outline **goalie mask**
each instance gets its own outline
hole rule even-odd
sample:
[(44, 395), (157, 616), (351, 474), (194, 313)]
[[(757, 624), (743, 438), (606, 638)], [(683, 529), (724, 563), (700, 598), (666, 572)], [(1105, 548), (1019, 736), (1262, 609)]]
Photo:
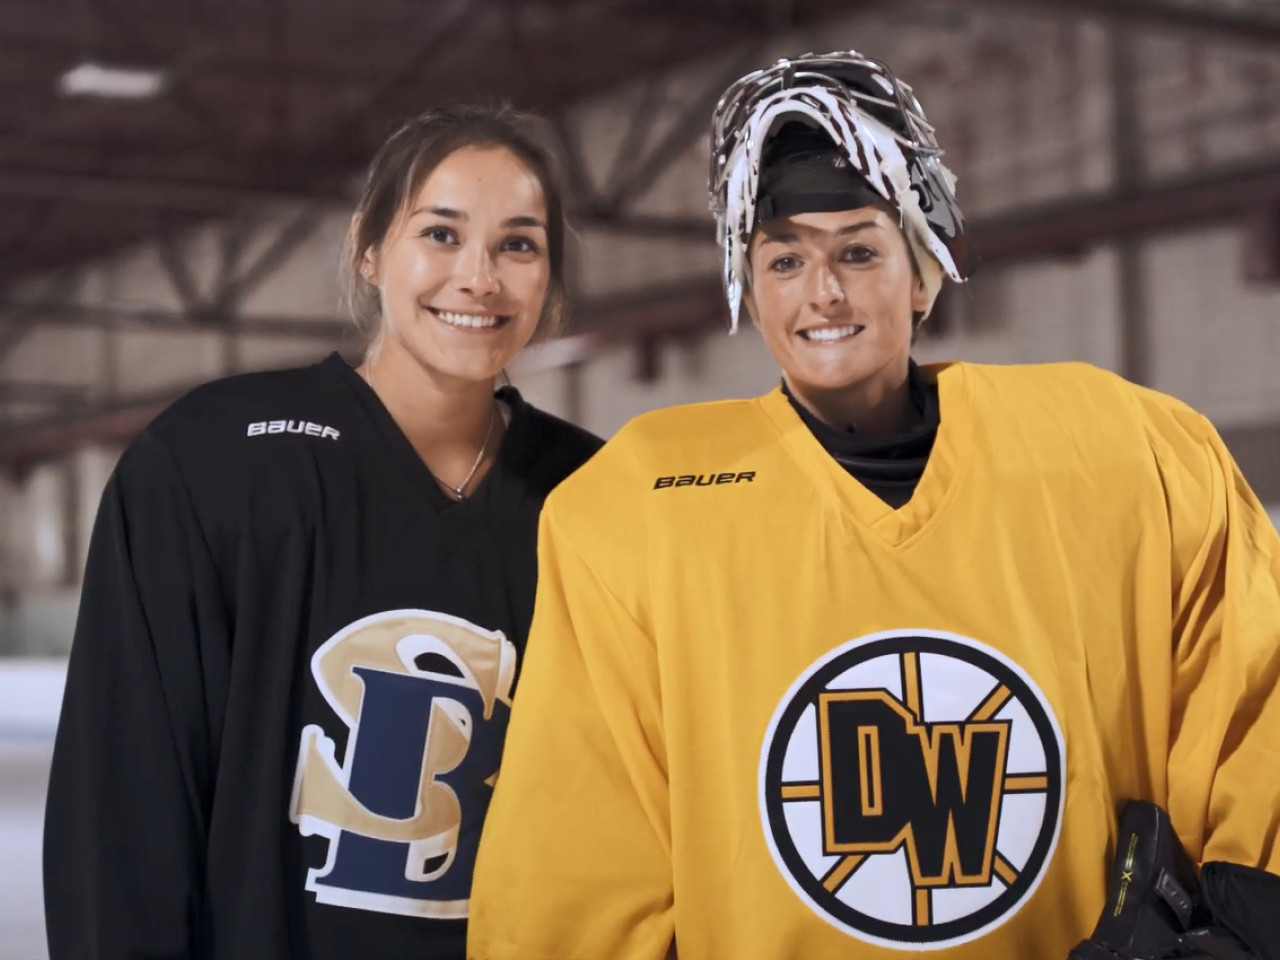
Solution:
[(747, 278), (747, 249), (756, 224), (799, 213), (856, 209), (882, 199), (895, 208), (932, 306), (946, 275), (960, 283), (972, 276), (977, 263), (954, 192), (955, 178), (940, 160), (942, 152), (911, 88), (897, 80), (883, 64), (851, 51), (821, 55), (807, 54), (749, 74), (728, 87), (713, 114), (710, 197), (724, 254), (723, 274), (732, 328), (736, 330)]

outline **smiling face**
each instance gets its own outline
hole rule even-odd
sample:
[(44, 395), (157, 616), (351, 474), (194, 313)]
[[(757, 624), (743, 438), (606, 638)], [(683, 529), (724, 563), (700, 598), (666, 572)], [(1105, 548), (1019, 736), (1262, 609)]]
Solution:
[(376, 247), (365, 252), (362, 273), (378, 288), (382, 322), (380, 351), (405, 353), (438, 378), (471, 382), (492, 380), (533, 337), (546, 299), (551, 271), (548, 249), (546, 200), (538, 179), (512, 152), (502, 147), (464, 148), (455, 151), (437, 165)]
[(906, 380), (915, 313), (927, 309), (928, 297), (914, 270), (906, 239), (886, 204), (847, 211), (799, 214), (762, 224), (749, 248), (751, 275), (750, 306), (770, 351), (795, 391), (812, 394), (861, 389), (883, 382), (886, 390)]

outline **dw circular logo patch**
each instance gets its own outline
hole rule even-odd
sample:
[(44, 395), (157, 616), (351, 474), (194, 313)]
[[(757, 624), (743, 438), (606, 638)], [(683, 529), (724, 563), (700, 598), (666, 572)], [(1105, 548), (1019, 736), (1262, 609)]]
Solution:
[(932, 631), (892, 631), (852, 640), (815, 663), (794, 683), (777, 708), (765, 738), (760, 767), (760, 802), (766, 838), (777, 866), (798, 896), (823, 919), (859, 940), (896, 949), (929, 950), (971, 941), (1008, 921), (1036, 889), (1057, 845), (1064, 798), (1065, 751), (1061, 733), (1047, 700), (1025, 671), (998, 651), (965, 637)]

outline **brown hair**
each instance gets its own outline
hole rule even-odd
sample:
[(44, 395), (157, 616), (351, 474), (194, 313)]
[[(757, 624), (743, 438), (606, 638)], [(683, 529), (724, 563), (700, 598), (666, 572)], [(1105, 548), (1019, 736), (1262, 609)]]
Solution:
[(351, 221), (343, 258), (346, 297), (353, 321), (368, 341), (377, 336), (380, 317), (378, 291), (361, 270), (366, 252), (379, 246), (401, 213), (436, 167), (457, 150), (472, 147), (503, 147), (529, 168), (541, 186), (547, 210), (547, 237), (550, 272), (548, 287), (536, 335), (552, 335), (562, 327), (567, 309), (565, 246), (566, 225), (562, 184), (557, 162), (541, 119), (503, 104), (496, 106), (463, 105), (431, 110), (407, 122), (382, 145), (371, 163), (365, 184)]

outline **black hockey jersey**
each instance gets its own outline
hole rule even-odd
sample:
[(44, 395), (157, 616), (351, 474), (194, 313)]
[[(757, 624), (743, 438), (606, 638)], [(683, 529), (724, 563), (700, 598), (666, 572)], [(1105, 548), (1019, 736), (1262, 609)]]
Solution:
[(598, 448), (597, 438), (525, 404), (513, 388), (499, 392), (512, 417), (496, 462), (470, 499), (451, 503), (370, 387), (336, 354), (314, 367), (236, 377), (200, 387), (160, 416), (127, 450), (105, 492), (93, 535), (51, 773), (45, 836), (46, 909), (51, 958), (413, 958), (462, 957), (472, 866), (501, 751), (516, 672), (534, 605), (537, 518), (545, 495)]

